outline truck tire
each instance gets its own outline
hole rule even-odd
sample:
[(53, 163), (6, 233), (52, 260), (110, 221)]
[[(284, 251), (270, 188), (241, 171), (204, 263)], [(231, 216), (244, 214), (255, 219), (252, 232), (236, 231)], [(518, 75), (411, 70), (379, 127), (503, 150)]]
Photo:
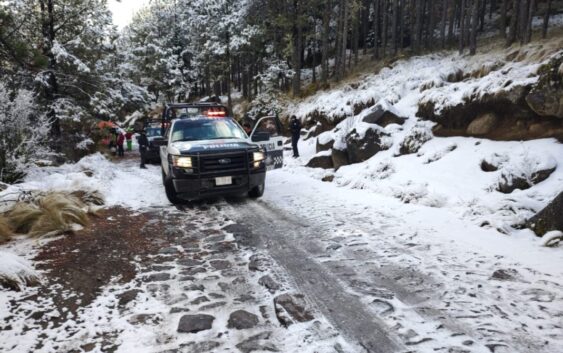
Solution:
[(173, 205), (185, 203), (183, 202), (185, 201), (177, 197), (177, 194), (172, 181), (171, 179), (167, 177), (163, 169), (162, 172), (162, 177), (166, 195), (168, 199)]
[(258, 198), (262, 196), (263, 196), (265, 189), (265, 184), (263, 183), (259, 185), (258, 185), (251, 190), (249, 191), (248, 196), (251, 198)]

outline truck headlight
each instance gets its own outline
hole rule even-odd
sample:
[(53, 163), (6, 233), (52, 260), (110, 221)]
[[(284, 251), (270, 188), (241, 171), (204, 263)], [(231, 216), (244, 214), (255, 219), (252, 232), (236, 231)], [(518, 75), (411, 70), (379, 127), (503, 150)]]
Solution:
[(173, 165), (176, 167), (183, 168), (191, 168), (193, 167), (192, 158), (190, 157), (174, 156), (172, 157), (173, 161)]
[(263, 161), (265, 159), (265, 155), (264, 152), (254, 152), (253, 155), (253, 161), (256, 162)]
[(260, 168), (261, 163), (265, 160), (265, 153), (260, 151), (261, 152), (254, 152), (253, 155), (253, 167), (257, 169)]

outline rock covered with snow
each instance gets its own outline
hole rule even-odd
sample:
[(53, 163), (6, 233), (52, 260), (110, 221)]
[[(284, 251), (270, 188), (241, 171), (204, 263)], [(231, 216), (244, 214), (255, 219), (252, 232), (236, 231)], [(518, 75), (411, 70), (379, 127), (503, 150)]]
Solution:
[(20, 290), (27, 285), (33, 285), (38, 283), (40, 277), (39, 275), (28, 261), (12, 253), (3, 251), (0, 254), (0, 287), (6, 287), (15, 290)]
[(548, 155), (543, 155), (535, 153), (530, 153), (529, 151), (525, 151), (520, 154), (515, 154), (511, 156), (505, 156), (506, 161), (503, 166), (496, 189), (496, 190), (506, 194), (511, 193), (516, 190), (525, 190), (548, 179), (557, 167), (557, 163), (554, 158)]
[(424, 122), (419, 122), (413, 127), (400, 144), (398, 155), (404, 155), (417, 153), (424, 143), (425, 143), (432, 139), (433, 135), (431, 129), (431, 124)]
[(526, 97), (526, 102), (535, 112), (541, 116), (563, 118), (563, 69), (563, 53), (548, 62), (539, 69), (540, 77), (538, 83), (530, 92)]
[(405, 117), (401, 117), (397, 109), (385, 100), (380, 100), (374, 107), (370, 108), (368, 113), (364, 117), (362, 121), (369, 124), (376, 124), (382, 127), (385, 127), (391, 124), (403, 125), (406, 119)]
[(332, 154), (330, 150), (326, 151), (320, 152), (313, 156), (309, 161), (306, 166), (312, 168), (332, 169), (334, 166), (331, 154)]
[(358, 163), (366, 161), (377, 153), (390, 147), (387, 140), (385, 139), (388, 135), (384, 130), (370, 126), (362, 129), (356, 128), (349, 132), (346, 138), (346, 148), (349, 163)]
[(542, 236), (550, 231), (563, 231), (563, 192), (562, 192), (543, 209), (527, 221), (527, 226), (533, 230), (538, 236)]

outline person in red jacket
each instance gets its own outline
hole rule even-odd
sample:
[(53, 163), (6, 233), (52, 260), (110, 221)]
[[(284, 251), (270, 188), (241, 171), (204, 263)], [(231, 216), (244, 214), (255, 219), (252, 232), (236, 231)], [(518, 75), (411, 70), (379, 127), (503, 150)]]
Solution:
[(127, 146), (127, 151), (132, 151), (132, 141), (133, 133), (131, 129), (127, 130), (126, 134), (125, 134)]
[(119, 134), (117, 140), (117, 145), (118, 155), (119, 157), (123, 157), (124, 155), (124, 150), (125, 134), (124, 136), (123, 132), (119, 132)]

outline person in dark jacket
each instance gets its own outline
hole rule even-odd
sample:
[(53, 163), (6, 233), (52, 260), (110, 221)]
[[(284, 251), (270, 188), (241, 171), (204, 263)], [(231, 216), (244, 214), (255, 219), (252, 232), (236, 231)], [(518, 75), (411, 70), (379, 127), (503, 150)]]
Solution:
[(141, 132), (138, 140), (139, 144), (139, 148), (141, 160), (140, 168), (142, 169), (146, 169), (145, 163), (146, 159), (146, 154), (149, 143), (148, 139), (146, 135), (146, 131), (143, 129)]
[(118, 133), (117, 142), (117, 150), (119, 158), (124, 156), (124, 148), (125, 136), (122, 131)]
[(298, 147), (298, 143), (300, 136), (301, 128), (301, 124), (299, 120), (297, 119), (295, 115), (293, 115), (290, 120), (290, 130), (292, 135), (292, 139), (293, 157), (295, 158), (299, 157)]

